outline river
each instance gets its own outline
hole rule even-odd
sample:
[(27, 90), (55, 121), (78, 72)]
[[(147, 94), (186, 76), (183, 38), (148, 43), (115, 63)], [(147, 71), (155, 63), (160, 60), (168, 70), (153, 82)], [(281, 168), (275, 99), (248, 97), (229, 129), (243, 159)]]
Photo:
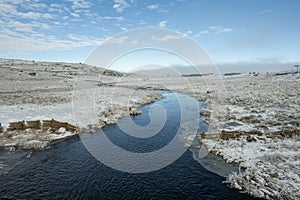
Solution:
[[(223, 199), (254, 199), (249, 196), (230, 189), (223, 182), (225, 178), (212, 172), (213, 170), (206, 170), (211, 167), (215, 169), (231, 169), (223, 161), (211, 155), (208, 156), (207, 164), (203, 167), (203, 162), (199, 161), (196, 148), (191, 148), (187, 150), (176, 160), (171, 164), (159, 170), (142, 173), (133, 173), (123, 172), (112, 168), (100, 162), (93, 156), (89, 152), (83, 142), (79, 137), (75, 137), (67, 141), (62, 142), (42, 151), (28, 152), (14, 152), (0, 151), (0, 161), (6, 162), (7, 166), (2, 172), (0, 176), (0, 195), (1, 199)], [(169, 144), (172, 139), (177, 136), (175, 134), (180, 125), (180, 110), (175, 93), (169, 92), (163, 92), (164, 98), (152, 104), (146, 105), (141, 108), (142, 115), (126, 117), (133, 120), (136, 124), (144, 126), (150, 123), (149, 111), (152, 106), (162, 106), (166, 109), (167, 119), (161, 131), (157, 134), (148, 138), (137, 138), (126, 134), (116, 125), (105, 126), (102, 130), (95, 133), (86, 133), (86, 137), (94, 137), (98, 134), (105, 134), (112, 143), (128, 151), (142, 153), (155, 151)], [(199, 131), (208, 129), (207, 125), (200, 120), (199, 125)], [(100, 150), (110, 156), (112, 152), (107, 147)], [(125, 118), (118, 123), (124, 123)], [(201, 102), (198, 107), (204, 106)], [(118, 164), (120, 160), (115, 160)]]

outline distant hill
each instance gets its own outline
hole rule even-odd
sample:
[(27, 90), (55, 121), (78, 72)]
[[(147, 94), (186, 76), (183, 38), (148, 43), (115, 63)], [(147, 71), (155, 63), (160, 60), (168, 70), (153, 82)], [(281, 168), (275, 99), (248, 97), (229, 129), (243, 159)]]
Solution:
[(190, 66), (175, 66), (169, 67), (158, 65), (145, 65), (130, 71), (133, 73), (134, 73), (145, 76), (162, 77), (171, 77), (190, 76), (195, 76), (199, 75), (199, 73), (194, 67)]
[(142, 66), (131, 72), (146, 76), (170, 77), (187, 76), (201, 76), (209, 74), (216, 70), (218, 70), (220, 74), (227, 76), (237, 75), (250, 72), (254, 74), (259, 73), (263, 73), (270, 72), (268, 73), (276, 72), (296, 70), (292, 67), (296, 64), (294, 63), (265, 63), (253, 62), (253, 63), (242, 62), (240, 63), (221, 63), (214, 66), (203, 66), (199, 67), (200, 72), (196, 70), (193, 66), (173, 66), (169, 67), (157, 65), (150, 65)]
[(55, 74), (59, 75), (63, 75), (76, 76), (79, 74), (102, 74), (108, 76), (113, 76), (120, 77), (124, 75), (124, 73), (119, 72), (112, 70), (85, 64), (83, 63), (75, 63), (59, 62), (37, 61), (32, 60), (10, 59), (4, 59), (0, 58), (0, 67), (5, 68), (10, 67), (18, 69), (21, 71), (30, 71), (30, 73), (35, 73), (38, 71), (44, 71)]

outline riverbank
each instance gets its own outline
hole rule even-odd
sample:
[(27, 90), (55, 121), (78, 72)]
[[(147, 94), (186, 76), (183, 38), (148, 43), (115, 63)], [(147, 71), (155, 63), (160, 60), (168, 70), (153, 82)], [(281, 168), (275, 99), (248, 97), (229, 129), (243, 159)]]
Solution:
[[(299, 161), (300, 155), (300, 131), (299, 126), (300, 122), (299, 118), (300, 108), (300, 87), (299, 89), (300, 78), (299, 74), (289, 74), (281, 76), (269, 75), (251, 76), (247, 75), (227, 77), (223, 77), (223, 83), (226, 91), (221, 102), (218, 98), (214, 98), (214, 91), (208, 95), (202, 94), (190, 94), (195, 96), (199, 99), (207, 98), (208, 102), (213, 102), (223, 109), (223, 114), (216, 113), (212, 116), (210, 116), (212, 104), (208, 104), (208, 109), (203, 113), (207, 115), (206, 120), (209, 123), (213, 121), (219, 121), (221, 129), (217, 130), (212, 130), (202, 135), (201, 142), (209, 148), (210, 152), (223, 158), (228, 162), (234, 163), (238, 163), (240, 167), (240, 171), (231, 173), (226, 180), (229, 186), (236, 189), (250, 194), (256, 197), (268, 199), (300, 199), (300, 165)], [(213, 137), (213, 133), (217, 133), (218, 137)]]
[[(0, 146), (12, 150), (16, 148), (21, 149), (41, 149), (45, 148), (55, 141), (60, 141), (81, 133), (101, 127), (107, 124), (114, 124), (119, 119), (125, 116), (139, 114), (139, 107), (152, 102), (163, 97), (161, 94), (150, 90), (138, 90), (128, 87), (111, 87), (112, 84), (121, 78), (126, 78), (127, 75), (83, 64), (40, 62), (17, 60), (0, 60), (0, 123), (2, 129), (0, 129)], [(53, 120), (59, 123), (46, 128), (30, 127), (27, 123), (39, 123), (43, 124), (43, 120)], [(77, 128), (69, 130), (64, 127), (64, 122)], [(79, 113), (74, 113), (78, 106), (83, 108)], [(85, 109), (85, 106), (93, 105), (93, 110)], [(92, 97), (90, 102), (85, 101), (87, 96)], [(79, 115), (84, 117), (84, 120), (78, 120)]]
[[(268, 199), (300, 199), (300, 165), (299, 161), (300, 155), (300, 137), (299, 139), (300, 111), (300, 74), (286, 74), (282, 75), (272, 74), (262, 74), (258, 75), (248, 74), (241, 74), (243, 75), (220, 77), (222, 78), (212, 76), (204, 77), (168, 78), (145, 78), (144, 85), (149, 88), (161, 88), (170, 89), (191, 95), (201, 101), (206, 103), (206, 108), (199, 112), (205, 117), (204, 121), (211, 125), (211, 130), (203, 134), (200, 140), (203, 145), (206, 145), (208, 150), (212, 153), (221, 157), (228, 162), (239, 164), (241, 170), (230, 174), (227, 179), (227, 182), (230, 187), (250, 194), (256, 197)], [(133, 82), (127, 82), (122, 85), (133, 85)]]

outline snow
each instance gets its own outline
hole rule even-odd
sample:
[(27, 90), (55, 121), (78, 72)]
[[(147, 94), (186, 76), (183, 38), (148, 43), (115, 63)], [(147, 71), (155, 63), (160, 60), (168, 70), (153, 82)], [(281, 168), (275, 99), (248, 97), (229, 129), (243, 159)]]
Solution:
[[(202, 143), (208, 146), (214, 154), (219, 155), (228, 162), (235, 163), (239, 163), (241, 170), (230, 174), (227, 179), (227, 183), (233, 188), (246, 192), (256, 197), (268, 199), (300, 199), (300, 164), (299, 160), (300, 156), (299, 115), (300, 107), (300, 92), (299, 83), (300, 77), (298, 73), (297, 75), (275, 76), (265, 76), (237, 78), (235, 77), (224, 79), (224, 84), (227, 89), (226, 101), (222, 102), (223, 106), (227, 111), (227, 115), (221, 116), (216, 116), (222, 125), (233, 121), (242, 125), (240, 126), (231, 126), (218, 130), (229, 131), (236, 131), (245, 134), (238, 138), (226, 140), (220, 139), (216, 140), (208, 139), (202, 139)], [(295, 135), (291, 137), (286, 137), (275, 135), (275, 133), (284, 130), (294, 131)], [(253, 135), (249, 138), (246, 133), (252, 130), (258, 130), (265, 134), (261, 136)]]
[[(68, 132), (60, 128), (55, 134), (46, 130), (31, 130), (7, 132), (0, 133), (0, 146), (10, 147), (11, 148), (15, 147), (27, 149), (41, 149), (46, 147), (53, 141), (64, 139), (82, 132), (91, 131), (96, 127), (101, 127), (107, 124), (112, 124), (116, 123), (118, 119), (131, 114), (135, 115), (140, 113), (138, 108), (143, 105), (150, 103), (158, 99), (162, 98), (162, 94), (149, 90), (136, 90), (136, 87), (128, 87), (110, 86), (128, 77), (124, 75), (121, 80), (114, 71), (103, 74), (104, 69), (82, 64), (62, 63), (37, 62), (17, 60), (5, 60), (1, 59), (0, 62), (0, 122), (2, 127), (6, 130), (10, 122), (38, 120), (49, 120), (54, 119), (61, 122), (65, 122), (80, 127), (80, 132)], [(32, 71), (36, 72), (36, 76), (29, 75)], [(99, 82), (103, 85), (98, 86)]]
[[(262, 74), (258, 76), (241, 75), (243, 76), (222, 77), (222, 82), (219, 78), (212, 76), (206, 77), (204, 81), (201, 77), (191, 77), (184, 80), (181, 78), (165, 79), (149, 78), (149, 82), (155, 82), (161, 85), (166, 85), (174, 90), (188, 94), (206, 103), (206, 110), (201, 112), (205, 115), (203, 120), (211, 125), (211, 130), (205, 134), (212, 134), (211, 139), (201, 139), (201, 142), (213, 153), (230, 162), (239, 164), (241, 171), (230, 174), (227, 179), (228, 185), (239, 190), (246, 192), (254, 196), (269, 199), (300, 199), (299, 181), (300, 171), (300, 145), (299, 136), (300, 114), (300, 74), (290, 74), (282, 76), (268, 75)], [(233, 131), (245, 134), (240, 137), (235, 139), (224, 140), (219, 137), (214, 137), (222, 131)], [(290, 130), (299, 133), (291, 137), (276, 136), (276, 133), (284, 130)], [(253, 130), (260, 131), (263, 135), (252, 135), (248, 136), (248, 132)], [(195, 134), (190, 133), (186, 138), (187, 145), (191, 143), (192, 139)], [(188, 87), (184, 84), (177, 83), (191, 82), (193, 87)], [(215, 88), (214, 86), (223, 87), (224, 90)], [(233, 124), (232, 126), (223, 126), (227, 124)]]
[[(230, 162), (238, 163), (241, 170), (230, 174), (227, 179), (227, 185), (257, 197), (269, 199), (300, 199), (300, 147), (299, 136), (300, 114), (300, 74), (291, 74), (279, 76), (262, 74), (255, 76), (244, 75), (220, 77), (216, 76), (198, 77), (143, 77), (135, 75), (126, 75), (121, 78), (111, 72), (102, 76), (103, 69), (81, 64), (36, 62), (26, 61), (0, 60), (0, 121), (5, 130), (10, 122), (24, 120), (36, 120), (53, 119), (75, 125), (81, 128), (81, 132), (87, 131), (94, 127), (101, 127), (107, 124), (116, 123), (118, 119), (127, 115), (139, 113), (138, 107), (161, 98), (160, 94), (150, 89), (164, 89), (177, 91), (190, 95), (206, 103), (206, 108), (202, 112), (204, 121), (209, 123), (211, 128), (207, 134), (218, 135), (222, 131), (227, 132), (231, 131), (241, 133), (239, 137), (226, 140), (219, 137), (202, 138), (201, 142), (213, 153)], [(26, 148), (43, 148), (53, 141), (62, 139), (77, 134), (60, 129), (55, 133), (38, 130), (27, 130), (23, 132), (8, 132), (0, 133), (0, 146), (22, 146)], [(286, 137), (277, 133), (284, 130), (288, 130), (297, 134)], [(186, 142), (191, 143), (197, 134), (190, 133), (186, 138)], [(261, 132), (263, 135), (249, 134), (252, 130)], [(28, 75), (31, 71), (36, 71), (36, 76)], [(147, 88), (150, 90), (135, 90), (138, 88)], [(101, 87), (96, 85), (102, 83)]]

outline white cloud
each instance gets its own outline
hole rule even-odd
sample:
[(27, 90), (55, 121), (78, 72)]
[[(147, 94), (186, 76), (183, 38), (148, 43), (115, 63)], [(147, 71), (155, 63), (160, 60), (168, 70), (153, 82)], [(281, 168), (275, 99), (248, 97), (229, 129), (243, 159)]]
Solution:
[(161, 37), (152, 36), (152, 40), (161, 42), (165, 42), (171, 40), (185, 39), (187, 36), (183, 35), (178, 35), (168, 34), (170, 35), (166, 35)]
[(16, 5), (20, 4), (24, 2), (23, 0), (2, 0), (2, 3), (11, 3)]
[(221, 26), (217, 25), (215, 26), (210, 26), (209, 29), (215, 32), (215, 34), (225, 33), (234, 31), (234, 29), (230, 28), (225, 28)]
[(32, 30), (32, 27), (25, 26), (23, 27), (16, 27), (15, 30), (21, 32), (30, 33), (34, 33), (36, 32)]
[(75, 13), (70, 13), (71, 16), (78, 18), (80, 17), (80, 15)]
[(118, 44), (122, 44), (129, 39), (128, 38), (127, 36), (123, 36), (121, 37), (116, 37), (110, 38), (105, 41), (105, 43), (109, 43)]
[(0, 25), (4, 27), (5, 25), (5, 28), (9, 28), (11, 30), (15, 30), (22, 31), (23, 29), (24, 33), (29, 32), (34, 32), (33, 29), (44, 30), (48, 30), (52, 28), (52, 27), (47, 24), (38, 22), (37, 21), (33, 21), (29, 23), (25, 23), (13, 20), (10, 20), (5, 22), (1, 21), (0, 24)]
[(54, 16), (48, 13), (44, 14), (43, 13), (43, 18), (46, 19), (53, 19), (54, 17)]
[(114, 0), (115, 5), (114, 3), (113, 7), (118, 13), (122, 13), (123, 12), (125, 8), (129, 7), (129, 4), (125, 1), (127, 0)]
[(183, 35), (185, 35), (187, 37), (193, 33), (191, 30), (186, 31)]
[(101, 31), (106, 32), (108, 32), (108, 29), (101, 27), (99, 27)]
[[(62, 50), (68, 50), (88, 46), (97, 46), (103, 42), (103, 38), (97, 38), (79, 35), (71, 34), (68, 35), (62, 34), (57, 35), (57, 32), (65, 31), (64, 33), (70, 33), (69, 21), (76, 20), (82, 20), (81, 15), (88, 12), (88, 9), (91, 5), (88, 0), (67, 0), (72, 3), (65, 8), (66, 4), (51, 4), (47, 3), (47, 5), (39, 3), (42, 0), (0, 0), (0, 47), (0, 55), (4, 55), (8, 56), (14, 54), (20, 54), (30, 52), (53, 50), (61, 49)], [(115, 17), (114, 20), (119, 21), (125, 20), (123, 17)], [(94, 16), (93, 19), (94, 21), (97, 16)]]
[(69, 50), (87, 46), (97, 46), (103, 43), (103, 39), (99, 38), (95, 38), (83, 36), (73, 35), (72, 34), (68, 35), (68, 39), (62, 39), (52, 35), (48, 35), (32, 33), (27, 35), (10, 30), (6, 29), (0, 31), (0, 38), (2, 38), (0, 41), (0, 56), (7, 56), (17, 53), (15, 52), (21, 53), (52, 50)]
[(209, 31), (205, 30), (204, 30), (202, 31), (201, 31), (194, 36), (195, 37), (200, 37), (204, 35), (209, 34)]
[(159, 8), (159, 5), (157, 4), (151, 4), (153, 5), (148, 5), (147, 8), (151, 10), (154, 10)]
[(9, 4), (1, 3), (0, 4), (0, 11), (1, 15), (7, 17), (12, 15), (16, 15), (17, 11), (15, 7), (15, 6)]
[(95, 38), (90, 38), (86, 36), (82, 36), (74, 34), (68, 34), (68, 38), (72, 40), (77, 41), (83, 42), (88, 46), (89, 46), (88, 43), (90, 43), (90, 45), (99, 44), (103, 42), (103, 39)]
[(19, 5), (22, 7), (22, 8), (31, 10), (35, 11), (39, 11), (47, 9), (49, 7), (45, 4), (41, 3), (36, 3), (30, 2), (32, 3), (23, 3)]
[(61, 5), (57, 4), (50, 4), (49, 8), (48, 6), (48, 11), (50, 12), (63, 13), (64, 11), (63, 7)]
[(159, 27), (165, 27), (167, 22), (167, 21), (164, 20), (164, 21), (159, 22)]
[(80, 8), (89, 8), (93, 5), (88, 1), (82, 0), (66, 0), (72, 3), (72, 9), (75, 9), (73, 10)]
[[(150, 10), (157, 10), (158, 13), (166, 13), (170, 11), (166, 8), (168, 6), (166, 5), (160, 4), (162, 5), (156, 4), (151, 4), (146, 7)], [(169, 7), (172, 7), (172, 5), (169, 5)]]
[(87, 38), (85, 37), (72, 34), (68, 34), (68, 38), (72, 40), (81, 41)]
[(24, 12), (20, 12), (16, 13), (19, 17), (24, 18), (34, 19), (38, 19), (42, 16), (41, 15), (40, 13), (32, 12), (22, 13)]
[(50, 19), (54, 18), (54, 16), (48, 13), (43, 13), (35, 12), (29, 11), (31, 12), (24, 12), (18, 11), (16, 7), (13, 5), (6, 3), (1, 2), (0, 5), (0, 12), (2, 15), (2, 17), (10, 18), (14, 17), (18, 17), (24, 19), (33, 19), (37, 20), (42, 18), (46, 19)]
[(61, 8), (63, 7), (59, 4), (50, 4), (50, 7), (55, 8)]
[(233, 32), (235, 30), (231, 28), (225, 28), (221, 26), (217, 25), (215, 26), (211, 26), (207, 28), (210, 30), (204, 30), (199, 32), (195, 35), (193, 36), (195, 37), (199, 37), (210, 34), (210, 33), (214, 33), (216, 35), (223, 33)]
[(225, 28), (220, 31), (222, 33), (231, 32), (235, 30), (231, 28), (230, 28)]
[(106, 20), (115, 20), (119, 22), (123, 21), (126, 19), (124, 17), (120, 17), (106, 16), (100, 16), (97, 18), (99, 21)]
[(268, 10), (262, 10), (257, 13), (260, 15), (267, 14), (272, 12), (273, 11), (266, 9)]

